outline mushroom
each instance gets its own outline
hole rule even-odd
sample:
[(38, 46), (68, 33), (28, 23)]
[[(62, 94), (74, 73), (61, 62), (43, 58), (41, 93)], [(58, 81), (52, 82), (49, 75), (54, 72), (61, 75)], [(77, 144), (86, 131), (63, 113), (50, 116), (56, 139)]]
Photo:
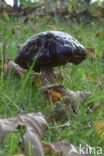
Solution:
[(80, 64), (86, 57), (86, 51), (84, 47), (74, 38), (70, 35), (64, 32), (58, 31), (48, 31), (37, 34), (31, 37), (24, 43), (15, 59), (15, 63), (26, 69), (29, 69), (33, 64), (33, 69), (35, 72), (39, 72), (42, 71), (43, 78), (44, 77), (46, 77), (49, 81), (49, 82), (53, 83), (54, 79), (54, 75), (53, 68), (55, 67), (64, 65), (69, 62), (72, 63), (76, 64)]

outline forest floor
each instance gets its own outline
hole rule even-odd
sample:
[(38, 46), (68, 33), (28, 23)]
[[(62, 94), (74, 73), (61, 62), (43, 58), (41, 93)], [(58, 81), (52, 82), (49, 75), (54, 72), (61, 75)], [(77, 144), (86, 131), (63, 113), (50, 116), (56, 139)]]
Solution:
[[(104, 136), (96, 132), (95, 124), (99, 122), (104, 122), (104, 20), (98, 21), (82, 22), (84, 21), (77, 22), (73, 22), (69, 20), (60, 20), (57, 16), (50, 20), (48, 17), (37, 19), (31, 19), (27, 21), (20, 17), (20, 18), (9, 17), (5, 14), (4, 18), (0, 19), (0, 47), (1, 59), (2, 57), (2, 46), (4, 41), (7, 40), (7, 47), (6, 52), (8, 57), (13, 61), (18, 51), (20, 46), (26, 39), (35, 34), (43, 31), (52, 30), (64, 31), (70, 34), (77, 39), (86, 47), (95, 48), (95, 52), (93, 55), (93, 59), (87, 59), (79, 65), (68, 64), (64, 67), (56, 68), (55, 71), (63, 73), (64, 77), (62, 84), (66, 87), (74, 91), (79, 90), (86, 91), (90, 91), (91, 95), (87, 101), (83, 105), (79, 105), (78, 115), (69, 119), (70, 125), (68, 128), (60, 129), (54, 129), (46, 135), (45, 135), (43, 140), (49, 142), (53, 142), (57, 140), (67, 139), (71, 143), (77, 146), (82, 145), (88, 144), (92, 147), (100, 147), (104, 150)], [(39, 111), (46, 114), (51, 110), (51, 106), (47, 106), (46, 102), (41, 92), (39, 84), (35, 83), (31, 85), (30, 81), (26, 79), (26, 77), (22, 80), (9, 74), (6, 80), (2, 80), (2, 75), (1, 73), (0, 86), (0, 118), (9, 117), (13, 117), (19, 114), (25, 114), (31, 112), (35, 112)], [(17, 149), (18, 142), (17, 135), (12, 134), (6, 138), (4, 145), (0, 146), (0, 156), (10, 156), (15, 154), (13, 153), (18, 153), (18, 147)], [(99, 106), (91, 112), (88, 112), (88, 105), (95, 105)], [(55, 126), (62, 122), (61, 121), (50, 123), (50, 126)]]

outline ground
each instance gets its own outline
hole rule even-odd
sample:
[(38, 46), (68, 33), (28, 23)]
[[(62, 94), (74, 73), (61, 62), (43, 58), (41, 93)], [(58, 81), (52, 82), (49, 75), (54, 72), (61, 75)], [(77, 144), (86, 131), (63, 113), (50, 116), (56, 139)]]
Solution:
[[(23, 18), (18, 19), (13, 17), (9, 18), (5, 15), (4, 19), (0, 19), (0, 54), (2, 51), (2, 44), (6, 39), (8, 44), (6, 52), (9, 58), (13, 60), (17, 53), (20, 46), (27, 38), (36, 33), (48, 30), (57, 30), (64, 31), (70, 34), (80, 41), (85, 47), (95, 47), (95, 54), (93, 59), (86, 59), (82, 64), (75, 66), (77, 65), (68, 64), (64, 67), (54, 69), (63, 73), (64, 77), (63, 85), (73, 90), (81, 90), (90, 91), (92, 95), (84, 104), (79, 106), (78, 115), (69, 119), (71, 125), (69, 128), (59, 129), (54, 130), (50, 132), (44, 136), (44, 140), (49, 142), (52, 141), (66, 139), (71, 143), (77, 146), (80, 144), (84, 145), (88, 144), (93, 147), (102, 147), (104, 151), (104, 138), (97, 134), (94, 125), (97, 122), (104, 121), (104, 63), (102, 59), (102, 54), (104, 54), (104, 21), (92, 21), (85, 23), (82, 20), (78, 23), (69, 21), (71, 20), (62, 21), (57, 18), (50, 21), (44, 18), (37, 20), (26, 22), (24, 23)], [(41, 93), (41, 90), (38, 84), (31, 85), (31, 83), (28, 79), (28, 73), (24, 78), (24, 79), (20, 81), (19, 77), (15, 77), (10, 74), (6, 80), (3, 80), (1, 75), (0, 82), (0, 117), (12, 117), (18, 114), (25, 114), (31, 112), (40, 111), (47, 115), (47, 109), (45, 100)], [(6, 139), (5, 144), (0, 147), (0, 155), (10, 156), (18, 152), (17, 143), (17, 136), (13, 134)], [(88, 113), (87, 106), (91, 104), (98, 104), (101, 106), (92, 112), (93, 113)], [(50, 124), (50, 126), (54, 126), (59, 124), (61, 122), (55, 122)]]

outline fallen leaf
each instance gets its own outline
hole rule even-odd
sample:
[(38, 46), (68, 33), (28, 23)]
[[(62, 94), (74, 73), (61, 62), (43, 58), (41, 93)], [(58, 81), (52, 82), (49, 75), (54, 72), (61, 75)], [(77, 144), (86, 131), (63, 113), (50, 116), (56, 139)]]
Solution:
[(80, 154), (79, 150), (72, 144), (71, 144), (68, 142), (64, 140), (60, 141), (58, 141), (52, 144), (44, 143), (43, 146), (46, 152), (46, 154), (47, 156), (51, 155), (58, 156), (87, 156), (89, 155), (85, 153), (87, 152), (82, 152), (85, 154)]
[(91, 103), (89, 107), (88, 105), (88, 112), (92, 112), (97, 110), (101, 108), (102, 107), (101, 103), (97, 102), (99, 103)]
[(10, 71), (12, 71), (20, 76), (21, 80), (26, 72), (26, 70), (22, 68), (18, 65), (16, 64), (12, 61), (8, 61), (4, 66), (4, 69), (3, 78), (6, 78), (8, 75)]
[(104, 36), (104, 31), (100, 32), (97, 32), (96, 35), (97, 38), (102, 38), (103, 40)]
[(87, 47), (86, 49), (87, 53), (87, 57), (90, 58), (94, 58), (95, 54), (95, 48), (93, 47)]
[(100, 122), (95, 122), (94, 126), (97, 133), (100, 137), (102, 140), (103, 142), (104, 140), (104, 121), (98, 121)]
[(18, 154), (16, 154), (12, 156), (26, 156), (22, 153)]
[(93, 77), (89, 76), (84, 79), (91, 81), (93, 80)]
[(61, 100), (63, 95), (60, 93), (52, 89), (49, 89), (48, 92), (52, 101), (54, 102), (59, 101)]
[(55, 104), (57, 104), (56, 102), (60, 101), (64, 101), (63, 102), (65, 105), (68, 111), (69, 109), (69, 112), (71, 107), (72, 111), (72, 112), (76, 113), (77, 111), (77, 105), (80, 103), (84, 103), (88, 98), (91, 94), (90, 92), (78, 91), (80, 90), (76, 91), (73, 91), (64, 87), (65, 86), (54, 84), (51, 85), (43, 86), (43, 89), (42, 87), (45, 96), (47, 100), (51, 101), (50, 100)]
[[(5, 64), (3, 66), (3, 72), (4, 70), (3, 76), (4, 80), (8, 75), (10, 71), (14, 72), (12, 74), (19, 76), (22, 80), (25, 74), (26, 74), (28, 70), (25, 69), (20, 66), (13, 61), (9, 60), (7, 60)], [(48, 77), (48, 75), (46, 80), (46, 75), (42, 75), (42, 73), (38, 73), (33, 71), (30, 73), (30, 77), (29, 77), (32, 83), (39, 84), (43, 83), (41, 82), (43, 81), (47, 81)], [(60, 73), (55, 72), (54, 76), (55, 80), (55, 82), (59, 81), (58, 82), (63, 80), (63, 75)]]
[[(46, 130), (50, 130), (54, 128), (63, 128), (71, 125), (68, 124), (70, 123), (66, 123), (55, 127), (49, 127), (42, 113), (38, 112), (39, 113), (30, 113), (26, 115), (18, 115), (18, 116), (14, 118), (4, 119), (0, 119), (0, 144), (3, 143), (4, 138), (5, 140), (6, 135), (12, 132), (16, 132), (18, 131), (20, 132), (23, 146), (22, 151), (23, 149), (23, 152), (19, 154), (16, 155), (19, 156), (29, 156), (27, 155), (36, 156), (44, 156), (45, 152), (47, 156), (52, 156), (53, 154), (53, 153), (57, 156), (81, 156), (74, 145), (67, 143), (69, 142), (63, 141), (59, 141), (53, 144), (45, 143), (44, 145), (42, 142), (42, 138), (43, 134)], [(15, 154), (14, 156), (16, 156)], [(84, 154), (83, 156), (85, 156)]]
[[(29, 113), (31, 114), (23, 115), (18, 115), (17, 117), (8, 119), (0, 119), (0, 144), (4, 142), (3, 141), (8, 133), (12, 132), (16, 132), (18, 130), (22, 131), (22, 142), (24, 145), (24, 152), (26, 156), (28, 156), (28, 152), (30, 151), (32, 156), (43, 156), (43, 151), (41, 143), (41, 139), (43, 135), (43, 134), (47, 129), (48, 131), (48, 125), (42, 113)], [(28, 147), (29, 145), (29, 149)]]

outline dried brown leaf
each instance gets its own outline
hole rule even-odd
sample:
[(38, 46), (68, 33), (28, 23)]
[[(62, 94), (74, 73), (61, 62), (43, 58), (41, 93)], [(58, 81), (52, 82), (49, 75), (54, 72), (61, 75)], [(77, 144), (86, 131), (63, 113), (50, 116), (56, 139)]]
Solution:
[(103, 142), (104, 140), (104, 121), (98, 121), (100, 122), (95, 122), (94, 126), (97, 133), (100, 137), (102, 140)]
[[(17, 117), (8, 119), (0, 119), (0, 142), (1, 144), (8, 133), (16, 131), (17, 129), (21, 130), (23, 128), (24, 130), (22, 135), (24, 136), (21, 136), (23, 140), (22, 139), (24, 146), (24, 151), (26, 156), (28, 156), (28, 151), (30, 151), (32, 156), (43, 156), (43, 151), (41, 143), (41, 139), (43, 135), (43, 134), (47, 129), (48, 131), (48, 125), (44, 117), (41, 113), (29, 113), (31, 114), (23, 115), (18, 115)], [(30, 146), (28, 149), (29, 144)]]
[(12, 119), (8, 118), (10, 119), (0, 119), (0, 144), (4, 142), (3, 141), (7, 134), (11, 132), (16, 131), (16, 129), (19, 123), (17, 118), (10, 118)]
[(24, 152), (26, 156), (28, 156), (30, 154), (32, 156), (43, 156), (44, 154), (42, 146), (40, 139), (37, 134), (32, 131), (32, 129), (28, 128), (27, 128), (26, 132), (23, 136), (24, 148)]
[(73, 91), (64, 87), (65, 86), (53, 84), (52, 85), (44, 86), (43, 88), (44, 94), (46, 98), (47, 99), (52, 101), (53, 102), (57, 102), (61, 100), (63, 100), (64, 105), (65, 103), (66, 109), (67, 107), (70, 111), (70, 107), (71, 107), (73, 112), (76, 112), (77, 105), (80, 103), (84, 103), (88, 98), (91, 94), (90, 92), (83, 91), (77, 90), (79, 91)]
[(89, 58), (93, 58), (95, 55), (95, 48), (93, 47), (88, 47), (86, 48), (87, 54), (88, 59)]
[[(7, 77), (9, 72), (12, 71), (13, 71), (14, 74), (17, 75), (22, 79), (24, 75), (27, 71), (27, 70), (21, 67), (13, 61), (8, 61), (4, 66), (4, 72), (3, 77), (6, 78)], [(41, 79), (41, 74), (39, 73), (37, 73), (33, 71), (30, 75), (30, 77), (33, 83), (33, 81), (40, 83)]]
[(67, 120), (74, 115), (75, 117), (77, 114), (77, 110), (78, 104), (80, 104), (86, 102), (86, 101), (91, 94), (90, 92), (78, 91), (80, 90), (76, 91), (73, 91), (64, 87), (65, 86), (53, 84), (52, 85), (44, 86), (43, 88), (44, 94), (47, 100), (48, 100), (48, 104), (51, 100), (51, 105), (53, 102), (53, 106), (50, 114), (48, 115), (47, 120), (49, 122), (56, 120), (60, 120), (63, 121)]
[(12, 156), (26, 156), (22, 153), (18, 154), (16, 154)]
[(52, 154), (56, 156), (88, 156), (84, 151), (84, 154), (80, 154), (80, 153), (76, 147), (72, 144), (68, 143), (70, 142), (64, 141), (59, 141), (57, 142), (52, 144), (44, 143), (43, 146), (46, 152), (46, 155), (49, 156), (50, 155), (51, 156)]
[(18, 65), (13, 62), (14, 61), (10, 61), (5, 64), (5, 65), (3, 77), (6, 78), (7, 77), (9, 72), (12, 71), (20, 76), (21, 80), (22, 79), (24, 74), (25, 74), (26, 70), (22, 68)]
[(96, 35), (97, 38), (102, 38), (103, 40), (104, 36), (104, 31), (100, 32), (97, 32)]

